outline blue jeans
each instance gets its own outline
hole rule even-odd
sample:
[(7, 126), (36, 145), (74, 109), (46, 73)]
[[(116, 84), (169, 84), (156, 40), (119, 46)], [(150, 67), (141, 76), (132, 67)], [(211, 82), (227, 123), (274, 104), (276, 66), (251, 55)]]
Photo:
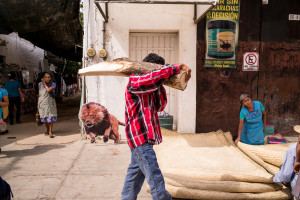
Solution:
[(131, 162), (128, 168), (122, 193), (122, 200), (136, 200), (137, 196), (140, 191), (144, 181), (145, 177), (150, 187), (150, 191), (153, 200), (171, 200), (172, 198), (170, 194), (166, 191), (164, 179), (158, 165), (156, 155), (151, 144), (145, 143), (131, 150)]

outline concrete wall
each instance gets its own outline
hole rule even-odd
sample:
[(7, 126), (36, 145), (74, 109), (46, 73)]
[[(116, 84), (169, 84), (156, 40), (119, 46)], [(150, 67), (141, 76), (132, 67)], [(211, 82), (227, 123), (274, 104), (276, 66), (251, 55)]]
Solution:
[(0, 55), (5, 56), (5, 60), (6, 64), (10, 65), (15, 64), (13, 65), (18, 65), (20, 70), (23, 68), (25, 68), (29, 71), (30, 75), (30, 82), (33, 82), (34, 78), (34, 71), (38, 71), (39, 67), (39, 64), (40, 60), (44, 58), (44, 50), (34, 45), (28, 41), (21, 38), (15, 33), (12, 33), (8, 35), (4, 35), (0, 34), (0, 39), (5, 41), (7, 45), (3, 46), (0, 46)]
[[(124, 4), (115, 4), (111, 3), (109, 6), (109, 22), (106, 24), (105, 47), (108, 53), (107, 61), (120, 57), (129, 57), (129, 32), (178, 32), (179, 36), (179, 49), (178, 61), (187, 65), (192, 69), (192, 77), (185, 92), (178, 91), (178, 131), (195, 133), (196, 111), (196, 26), (193, 21), (194, 13), (194, 7), (191, 5), (166, 5)], [(129, 78), (117, 77), (105, 77), (87, 77), (86, 82), (87, 87), (86, 91), (87, 101), (95, 101), (99, 102), (107, 108), (111, 114), (114, 114), (119, 120), (124, 121), (125, 105), (124, 92)], [(103, 20), (93, 1), (84, 1), (84, 47), (85, 67), (103, 60), (97, 55), (93, 58), (85, 58), (87, 48), (93, 47), (97, 52), (103, 48), (102, 35)]]

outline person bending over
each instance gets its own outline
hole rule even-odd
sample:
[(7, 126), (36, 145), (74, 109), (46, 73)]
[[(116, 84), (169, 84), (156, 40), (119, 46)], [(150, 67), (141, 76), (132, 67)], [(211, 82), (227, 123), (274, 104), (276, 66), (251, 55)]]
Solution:
[(266, 113), (264, 109), (264, 107), (261, 102), (257, 101), (252, 101), (249, 95), (243, 93), (240, 97), (241, 108), (240, 113), (240, 120), (237, 140), (236, 138), (235, 143), (237, 143), (240, 141), (247, 144), (254, 145), (263, 145), (264, 143), (264, 131), (266, 123)]

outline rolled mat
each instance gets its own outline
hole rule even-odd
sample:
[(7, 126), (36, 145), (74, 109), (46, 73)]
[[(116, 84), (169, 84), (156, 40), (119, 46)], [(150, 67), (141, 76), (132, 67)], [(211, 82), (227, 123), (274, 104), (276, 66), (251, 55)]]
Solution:
[(278, 191), (273, 192), (253, 193), (238, 193), (220, 192), (216, 191), (200, 190), (193, 189), (182, 187), (177, 187), (166, 184), (166, 188), (173, 198), (191, 199), (195, 199), (216, 200), (250, 200), (248, 199), (255, 200), (281, 200), (290, 199), (291, 197), (290, 191), (286, 189)]
[(250, 145), (243, 143), (239, 142), (238, 145), (238, 146), (242, 151), (248, 155), (248, 151), (250, 153), (256, 154), (255, 155), (260, 158), (264, 161), (275, 166), (279, 167), (282, 165), (283, 161), (284, 155), (289, 146), (293, 144), (291, 143), (279, 144), (275, 144), (255, 145)]
[(279, 168), (270, 164), (267, 163), (254, 153), (256, 151), (249, 151), (249, 149), (247, 148), (245, 148), (245, 144), (240, 142), (239, 141), (238, 146), (240, 149), (242, 151), (250, 158), (255, 162), (257, 163), (265, 169), (270, 173), (274, 175), (278, 172), (279, 172)]
[(197, 176), (199, 180), (216, 181), (231, 181), (254, 182), (259, 182), (270, 183), (272, 175), (246, 155), (235, 146), (232, 145), (225, 137), (226, 134), (230, 135), (230, 132), (224, 133), (221, 131), (199, 134), (191, 134), (179, 133), (171, 131), (162, 128), (163, 138), (163, 143), (159, 145), (155, 146), (158, 162), (162, 172), (172, 174), (180, 174), (183, 176), (190, 177)]
[[(272, 179), (272, 174), (275, 174), (279, 168), (264, 161), (254, 153), (246, 154), (235, 145), (229, 132), (225, 133), (221, 131), (199, 134), (183, 133), (162, 129), (163, 139), (163, 143), (154, 147), (159, 165), (165, 179), (167, 189), (174, 198), (191, 199), (249, 199), (253, 200), (258, 199), (290, 199), (290, 191), (274, 183)], [(285, 147), (281, 149), (284, 152)]]
[(193, 189), (201, 190), (216, 191), (224, 192), (245, 193), (253, 193), (272, 192), (277, 191), (283, 189), (278, 184), (274, 183), (251, 183), (247, 182), (225, 181), (206, 181), (198, 180), (193, 178), (185, 179), (184, 177), (174, 176), (170, 177), (166, 175), (164, 176), (166, 184), (177, 187), (183, 187)]

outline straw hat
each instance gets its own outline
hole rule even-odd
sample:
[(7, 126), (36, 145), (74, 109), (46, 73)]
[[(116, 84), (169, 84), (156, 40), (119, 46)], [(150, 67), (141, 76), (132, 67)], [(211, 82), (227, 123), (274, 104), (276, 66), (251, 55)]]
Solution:
[(299, 133), (300, 133), (300, 125), (295, 125), (294, 128), (295, 131)]

